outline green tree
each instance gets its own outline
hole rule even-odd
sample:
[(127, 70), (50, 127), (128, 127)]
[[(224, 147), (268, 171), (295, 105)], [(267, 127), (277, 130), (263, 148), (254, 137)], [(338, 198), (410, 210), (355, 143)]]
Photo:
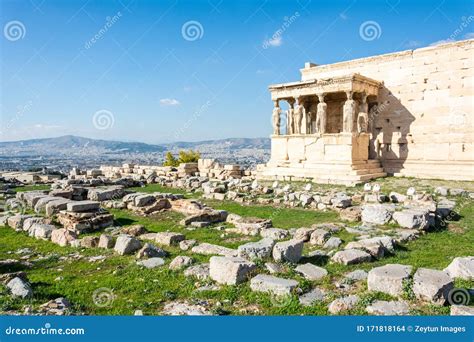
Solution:
[(200, 153), (198, 151), (190, 150), (188, 151), (182, 150), (178, 152), (180, 153), (179, 154), (177, 159), (172, 153), (168, 151), (165, 156), (165, 160), (163, 164), (165, 166), (173, 166), (175, 167), (182, 163), (186, 163), (197, 162), (201, 157)]
[(174, 156), (171, 152), (167, 152), (165, 156), (165, 160), (163, 164), (165, 166), (178, 166), (179, 164), (179, 162)]
[(197, 151), (190, 150), (188, 151), (181, 150), (179, 153), (179, 157), (178, 159), (179, 163), (187, 163), (196, 162), (199, 160), (201, 156), (199, 152)]

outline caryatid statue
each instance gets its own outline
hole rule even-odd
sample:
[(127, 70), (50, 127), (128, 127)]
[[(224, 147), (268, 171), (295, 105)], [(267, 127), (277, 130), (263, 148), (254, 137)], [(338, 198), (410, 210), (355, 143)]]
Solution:
[(280, 110), (278, 101), (274, 101), (274, 106), (272, 114), (273, 132), (274, 135), (280, 135), (280, 124), (281, 126), (280, 120), (281, 108)]
[(302, 119), (303, 119), (304, 112), (304, 108), (300, 103), (300, 101), (299, 100), (295, 106), (294, 113), (295, 123), (294, 121), (295, 133), (297, 134), (301, 134)]
[(355, 100), (352, 99), (352, 91), (346, 91), (347, 99), (343, 107), (343, 132), (352, 133), (354, 130), (354, 117), (356, 110), (356, 104)]
[(324, 94), (318, 94), (318, 96), (319, 102), (317, 106), (316, 125), (316, 133), (318, 133), (322, 134), (326, 133), (327, 110), (327, 105), (324, 101)]
[(291, 102), (287, 111), (286, 110), (287, 118), (287, 135), (293, 134), (294, 132), (294, 110), (292, 105)]
[(362, 94), (361, 103), (359, 107), (359, 112), (357, 118), (357, 132), (360, 133), (367, 133), (368, 131), (368, 119), (369, 121), (368, 114), (367, 94)]

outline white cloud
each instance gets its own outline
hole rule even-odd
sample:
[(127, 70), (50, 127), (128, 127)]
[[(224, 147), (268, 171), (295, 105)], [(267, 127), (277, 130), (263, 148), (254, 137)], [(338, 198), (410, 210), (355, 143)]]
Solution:
[(430, 46), (435, 46), (444, 44), (453, 42), (456, 40), (452, 39), (444, 39), (446, 40), (441, 40), (431, 43)]
[(180, 105), (180, 102), (178, 100), (169, 98), (162, 98), (164, 99), (160, 99), (160, 104), (164, 106), (175, 106)]
[(36, 129), (45, 130), (53, 130), (57, 129), (62, 128), (61, 126), (57, 125), (50, 125), (38, 123), (32, 126)]
[(466, 39), (474, 39), (474, 32), (469, 32), (471, 33), (467, 33), (464, 37)]
[(410, 48), (414, 48), (418, 47), (422, 45), (420, 41), (415, 40), (412, 40), (408, 41), (405, 45), (405, 47)]
[(282, 45), (283, 41), (281, 36), (275, 36), (270, 39), (266, 41), (268, 45), (274, 47), (278, 47)]

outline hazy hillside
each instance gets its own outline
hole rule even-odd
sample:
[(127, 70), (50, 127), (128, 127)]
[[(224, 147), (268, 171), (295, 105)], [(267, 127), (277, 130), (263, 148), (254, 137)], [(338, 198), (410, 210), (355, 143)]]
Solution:
[(72, 154), (83, 153), (87, 150), (87, 153), (110, 153), (127, 152), (134, 153), (163, 152), (165, 148), (159, 145), (151, 145), (143, 143), (100, 140), (81, 137), (68, 135), (55, 138), (35, 139), (10, 142), (0, 142), (0, 155), (6, 155), (13, 153), (16, 155), (43, 155)]
[(55, 138), (35, 139), (11, 142), (0, 142), (0, 169), (9, 170), (24, 170), (46, 167), (56, 170), (66, 170), (76, 166), (85, 167), (97, 167), (101, 165), (119, 165), (125, 162), (139, 163), (149, 165), (161, 165), (166, 150), (176, 154), (183, 149), (191, 149), (200, 151), (202, 158), (212, 158), (224, 163), (236, 163), (244, 165), (253, 165), (268, 161), (270, 153), (270, 138), (234, 138), (194, 142), (180, 142), (156, 145), (137, 142), (131, 142), (100, 140), (68, 135)]

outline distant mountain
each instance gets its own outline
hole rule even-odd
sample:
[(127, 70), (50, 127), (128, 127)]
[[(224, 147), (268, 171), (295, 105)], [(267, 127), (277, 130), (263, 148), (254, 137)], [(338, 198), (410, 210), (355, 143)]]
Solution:
[(193, 142), (179, 142), (155, 145), (137, 142), (109, 141), (68, 135), (54, 138), (36, 139), (8, 142), (0, 142), (0, 170), (26, 170), (46, 168), (66, 172), (73, 167), (86, 168), (93, 168), (102, 165), (120, 165), (125, 162), (129, 162), (150, 165), (159, 165), (163, 162), (165, 151), (170, 151), (175, 154), (181, 149), (191, 149), (199, 151), (202, 157), (215, 159), (222, 163), (235, 163), (243, 165), (254, 165), (266, 162), (270, 156), (270, 138), (234, 138)]
[(79, 153), (79, 154), (90, 153), (96, 154), (99, 153), (140, 153), (161, 152), (165, 151), (165, 147), (158, 145), (153, 145), (137, 142), (132, 142), (112, 141), (87, 138), (69, 135), (54, 138), (34, 139), (9, 142), (0, 142), (1, 155), (12, 153), (16, 155), (33, 155), (37, 154), (44, 155), (51, 155), (64, 154), (69, 155)]

